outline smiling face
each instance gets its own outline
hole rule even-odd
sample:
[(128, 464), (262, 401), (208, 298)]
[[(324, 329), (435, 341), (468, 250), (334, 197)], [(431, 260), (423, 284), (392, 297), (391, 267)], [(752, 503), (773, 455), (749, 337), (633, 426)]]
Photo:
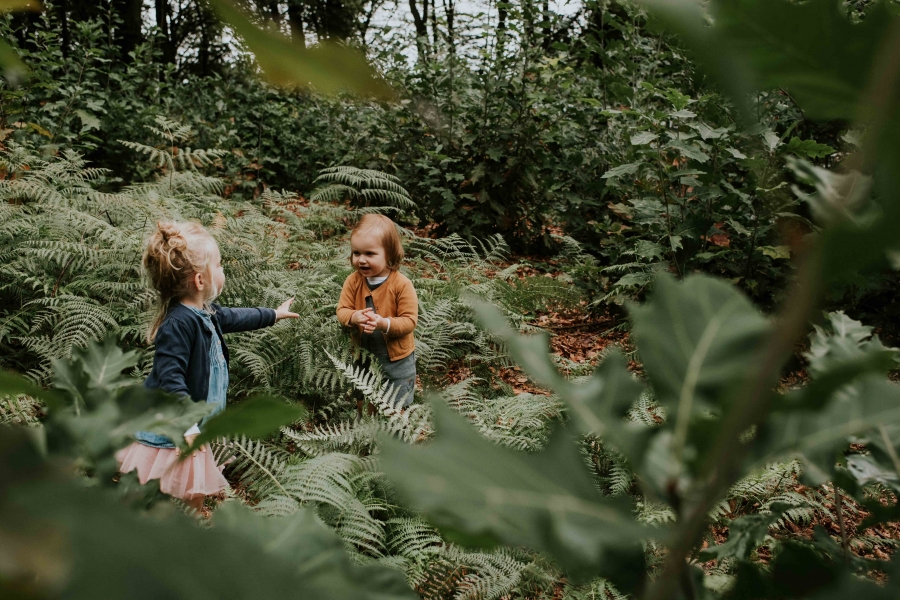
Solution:
[(387, 266), (387, 259), (385, 250), (378, 235), (373, 231), (360, 231), (351, 236), (351, 265), (365, 277), (378, 277), (387, 276), (390, 272)]

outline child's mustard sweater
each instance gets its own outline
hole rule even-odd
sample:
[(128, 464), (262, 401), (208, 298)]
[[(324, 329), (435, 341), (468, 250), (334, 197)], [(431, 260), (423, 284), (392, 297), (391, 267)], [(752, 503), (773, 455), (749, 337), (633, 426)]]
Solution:
[[(418, 304), (416, 292), (410, 280), (397, 271), (392, 271), (387, 280), (374, 290), (370, 290), (363, 275), (355, 271), (345, 280), (337, 309), (337, 316), (340, 323), (350, 328), (350, 320), (354, 312), (366, 308), (366, 297), (371, 295), (378, 315), (390, 319), (390, 330), (385, 336), (390, 361), (397, 361), (410, 355), (415, 350), (414, 331), (418, 318)], [(357, 327), (354, 327), (353, 339), (358, 343), (360, 334)]]

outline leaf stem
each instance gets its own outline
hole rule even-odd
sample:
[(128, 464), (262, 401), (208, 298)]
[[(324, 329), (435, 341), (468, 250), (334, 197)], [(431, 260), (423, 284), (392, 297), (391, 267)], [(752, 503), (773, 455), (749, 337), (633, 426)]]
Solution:
[(845, 563), (849, 566), (849, 560), (850, 562), (847, 536), (843, 517), (842, 500), (842, 496), (838, 487), (836, 484), (832, 484), (834, 489), (834, 494), (836, 510), (841, 540), (841, 545), (843, 550)]
[(900, 459), (893, 444), (890, 439), (886, 429), (884, 425), (880, 425), (878, 428), (886, 447), (886, 450), (891, 460), (896, 472), (900, 475)]

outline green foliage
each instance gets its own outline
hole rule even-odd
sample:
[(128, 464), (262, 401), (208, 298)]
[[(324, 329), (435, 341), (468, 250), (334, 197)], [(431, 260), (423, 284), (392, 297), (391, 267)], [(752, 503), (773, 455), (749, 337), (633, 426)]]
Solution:
[[(119, 597), (136, 586), (149, 596), (184, 595), (185, 557), (176, 550), (136, 584), (134, 566), (150, 561), (132, 537), (203, 553), (198, 532), (128, 477), (112, 487), (113, 453), (139, 427), (177, 434), (205, 408), (153, 397), (126, 378), (147, 374), (151, 349), (144, 340), (150, 295), (137, 269), (143, 239), (157, 218), (191, 218), (213, 230), (227, 263), (226, 304), (267, 306), (296, 295), (302, 318), (232, 338), (233, 401), (264, 391), (269, 403), (239, 402), (220, 418), (216, 451), (254, 515), (232, 498), (217, 510), (209, 540), (218, 548), (200, 570), (228, 568), (209, 593), (244, 594), (230, 547), (253, 553), (250, 565), (270, 586), (255, 593), (320, 597), (410, 597), (401, 575), (423, 598), (598, 597), (774, 598), (895, 597), (897, 566), (849, 555), (846, 548), (889, 547), (866, 534), (791, 536), (789, 530), (868, 509), (874, 522), (898, 518), (897, 504), (883, 501), (900, 488), (898, 387), (884, 379), (898, 355), (856, 319), (863, 313), (890, 322), (889, 303), (897, 278), (883, 269), (897, 247), (898, 197), (894, 63), (881, 53), (894, 19), (890, 6), (768, 0), (689, 4), (650, 2), (655, 17), (683, 36), (680, 42), (658, 32), (641, 8), (615, 1), (588, 2), (571, 22), (529, 3), (497, 7), (505, 20), (468, 49), (454, 33), (450, 12), (430, 25), (446, 42), (418, 39), (419, 61), (409, 68), (386, 32), (378, 32), (367, 50), (404, 99), (386, 106), (274, 90), (254, 80), (253, 67), (241, 57), (202, 79), (160, 57), (159, 32), (123, 57), (115, 11), (63, 31), (56, 11), (3, 25), (35, 76), (25, 89), (0, 88), (0, 140), (5, 146), (0, 187), (0, 365), (28, 374), (32, 383), (1, 377), (0, 422), (29, 425), (48, 461), (17, 434), (0, 437), (0, 589), (47, 581), (36, 593)], [(474, 372), (427, 405), (400, 408), (376, 370), (366, 372), (333, 317), (334, 300), (347, 273), (346, 231), (364, 212), (385, 212), (443, 239), (405, 235), (408, 274), (419, 292), (418, 367), (425, 388), (445, 388), (451, 366)], [(610, 351), (589, 377), (567, 378), (590, 369), (551, 359), (531, 316), (580, 305), (583, 291), (597, 310), (629, 302), (640, 377), (631, 374), (620, 352)], [(332, 86), (305, 68), (330, 52), (298, 51), (306, 65), (264, 51), (289, 45), (263, 36), (259, 18), (232, 18), (263, 69)], [(848, 314), (830, 312), (808, 341), (809, 386), (781, 391), (778, 379), (823, 288)], [(560, 277), (521, 277), (508, 250), (559, 250)], [(492, 371), (516, 361), (554, 395), (514, 394)], [(728, 541), (700, 551), (710, 521), (730, 529)], [(134, 506), (151, 506), (157, 519), (138, 519), (111, 498), (115, 493)], [(380, 88), (380, 82), (346, 68), (343, 82)], [(750, 299), (767, 308), (788, 299), (778, 320), (764, 318)], [(882, 588), (863, 580), (874, 568), (889, 575)], [(112, 332), (126, 347), (90, 345)], [(762, 545), (772, 558), (765, 568), (755, 560)], [(274, 189), (312, 190), (309, 199)], [(77, 565), (61, 547), (80, 552)], [(110, 573), (97, 581), (97, 563)]]
[[(555, 373), (539, 338), (518, 336), (493, 321), (487, 322), (510, 343), (511, 351), (536, 379), (550, 383), (571, 409), (577, 429), (587, 424), (605, 440), (640, 458), (634, 448), (647, 447), (642, 460), (628, 460), (646, 496), (665, 499), (680, 522), (685, 516), (679, 513), (681, 492), (705, 483), (693, 478), (708, 460), (709, 430), (732, 409), (737, 386), (768, 327), (744, 299), (726, 285), (697, 279), (678, 284), (661, 279), (648, 306), (633, 311), (637, 341), (651, 383), (672, 416), (653, 428), (627, 428), (608, 420), (602, 412), (586, 410), (585, 397), (600, 405), (637, 402), (640, 395), (612, 383), (616, 367), (600, 368), (593, 378), (580, 384), (567, 382)], [(583, 519), (568, 538), (551, 527), (564, 525), (575, 505), (565, 495), (578, 493), (581, 464), (573, 458), (574, 444), (559, 434), (529, 462), (485, 445), (466, 425), (436, 409), (436, 440), (429, 448), (416, 450), (387, 440), (382, 453), (386, 472), (442, 530), (469, 545), (503, 542), (527, 545), (552, 555), (573, 579), (590, 574), (611, 577), (619, 589), (633, 590), (641, 576), (624, 574), (617, 550), (621, 541), (637, 535), (657, 539), (665, 532), (619, 533), (618, 527), (638, 525), (628, 514), (617, 514), (614, 524)], [(897, 426), (896, 386), (857, 368), (853, 386), (860, 395), (834, 388), (818, 407), (773, 414), (764, 431), (741, 443), (755, 445), (760, 460), (791, 453), (805, 461), (804, 476), (815, 478), (824, 468), (821, 462), (878, 427)], [(729, 494), (733, 502), (755, 503), (760, 511), (733, 520), (728, 543), (709, 549), (704, 559), (748, 559), (773, 528), (787, 519), (808, 523), (808, 509), (829, 511), (816, 497), (789, 492), (797, 468), (777, 463), (737, 483)], [(816, 358), (822, 370), (833, 368), (845, 355), (892, 352), (869, 340), (872, 331), (833, 313), (834, 333), (816, 332), (811, 347), (815, 356), (837, 355), (829, 365), (826, 358)], [(632, 480), (621, 454), (607, 452), (607, 465), (594, 461), (604, 492), (614, 495), (626, 490)], [(894, 482), (892, 468), (848, 457), (861, 485)], [(669, 348), (674, 338), (679, 352), (653, 358), (657, 343)], [(734, 311), (727, 330), (718, 325), (722, 311)], [(566, 493), (556, 488), (557, 476), (567, 480)], [(572, 557), (596, 557), (596, 563), (573, 562)], [(483, 309), (484, 319), (496, 319), (496, 313)], [(784, 545), (777, 549), (787, 557), (794, 551)], [(543, 494), (553, 494), (554, 501), (542, 502)], [(549, 519), (540, 513), (542, 507), (554, 514)], [(632, 557), (626, 564), (633, 569), (637, 564)], [(539, 470), (545, 461), (553, 470)], [(531, 476), (516, 477), (530, 468)], [(741, 462), (745, 470), (753, 461)]]
[[(638, 526), (629, 526), (626, 504), (596, 499), (582, 462), (570, 440), (560, 435), (553, 436), (543, 451), (527, 457), (496, 447), (480, 438), (463, 420), (436, 408), (437, 426), (443, 433), (426, 449), (415, 449), (386, 439), (382, 452), (387, 475), (419, 503), (426, 513), (459, 542), (483, 544), (498, 540), (514, 545), (524, 545), (553, 553), (574, 579), (582, 581), (591, 574), (601, 571), (619, 555), (635, 554), (630, 546), (642, 533)], [(633, 585), (640, 565), (631, 564), (628, 572), (610, 572), (600, 574)]]
[(327, 186), (314, 192), (310, 198), (315, 201), (336, 202), (348, 200), (353, 204), (365, 206), (396, 206), (400, 208), (411, 208), (415, 205), (409, 194), (403, 187), (397, 177), (376, 171), (351, 167), (333, 167), (322, 170), (315, 183), (327, 183)]
[[(264, 330), (231, 336), (232, 401), (243, 400), (209, 423), (207, 437), (238, 431), (242, 433), (213, 443), (219, 462), (228, 462), (228, 475), (260, 514), (286, 518), (312, 507), (357, 561), (382, 563), (404, 569), (413, 582), (431, 560), (458, 568), (464, 562), (485, 570), (484, 581), (458, 582), (462, 589), (501, 585), (491, 579), (503, 572), (505, 590), (531, 585), (531, 578), (516, 573), (539, 573), (545, 583), (556, 576), (554, 569), (533, 571), (534, 556), (494, 560), (444, 544), (440, 560), (432, 547), (390, 523), (409, 516), (369, 456), (377, 451), (380, 432), (413, 442), (431, 436), (430, 411), (419, 403), (402, 411), (387, 391), (378, 371), (364, 372), (334, 318), (333, 307), (346, 273), (346, 230), (360, 212), (321, 202), (301, 204), (295, 195), (265, 191), (256, 204), (220, 197), (221, 180), (204, 173), (215, 166), (203, 159), (179, 161), (180, 145), (192, 135), (188, 127), (160, 118), (150, 132), (156, 144), (133, 144), (147, 149), (156, 174), (152, 182), (130, 185), (115, 195), (93, 189), (106, 176), (72, 153), (44, 161), (22, 146), (13, 146), (4, 156), (10, 177), (5, 180), (2, 249), (5, 257), (3, 359), (5, 366), (29, 372), (35, 380), (75, 391), (86, 376), (64, 369), (53, 375), (53, 366), (82, 355), (81, 343), (112, 329), (127, 347), (126, 353), (110, 345), (101, 352), (88, 345), (88, 373), (98, 373), (107, 362), (110, 379), (97, 393), (103, 396), (122, 386), (122, 401), (138, 413), (155, 405), (155, 397), (141, 394), (121, 372), (140, 376), (149, 370), (150, 350), (144, 338), (153, 299), (137, 271), (143, 239), (158, 218), (192, 218), (204, 223), (218, 240), (226, 261), (227, 281), (223, 303), (273, 305), (295, 295), (302, 317)], [(422, 319), (416, 334), (424, 380), (438, 384), (451, 362), (505, 361), (505, 349), (477, 327), (465, 291), (503, 303), (505, 314), (526, 325), (522, 313), (534, 311), (543, 290), (564, 289), (560, 284), (541, 283), (530, 290), (515, 277), (492, 277), (493, 263), (506, 257), (507, 248), (500, 237), (470, 244), (457, 236), (445, 239), (407, 238), (408, 272), (419, 291)], [(469, 391), (459, 408), (481, 423), (485, 435), (517, 447), (539, 448), (545, 443), (549, 420), (560, 417), (559, 401), (538, 396), (513, 397), (487, 393), (480, 386)], [(80, 463), (108, 483), (116, 468), (111, 452), (127, 442), (133, 430), (151, 429), (181, 440), (180, 433), (202, 416), (205, 406), (190, 404), (152, 412), (150, 420), (129, 420), (115, 426), (105, 420), (89, 420), (75, 433), (93, 432)], [(34, 421), (46, 408), (35, 399), (35, 387), (15, 387), (2, 401), (4, 419)], [(138, 503), (159, 504), (152, 487), (139, 488), (125, 476), (121, 491)], [(379, 410), (373, 415), (359, 416), (350, 394), (355, 390)], [(72, 435), (62, 428), (51, 436), (51, 444), (73, 446)], [(297, 421), (275, 438), (255, 440), (276, 425)], [(114, 317), (100, 328), (92, 310)], [(193, 150), (188, 155), (220, 157), (221, 152)], [(271, 397), (263, 403), (243, 398), (261, 392)], [(76, 395), (80, 409), (91, 402)], [(373, 172), (371, 178), (389, 180), (387, 176)]]

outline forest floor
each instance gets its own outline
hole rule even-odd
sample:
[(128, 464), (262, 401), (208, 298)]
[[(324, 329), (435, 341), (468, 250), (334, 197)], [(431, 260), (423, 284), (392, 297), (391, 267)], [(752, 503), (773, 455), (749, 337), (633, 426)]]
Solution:
[[(634, 359), (635, 352), (627, 327), (627, 317), (623, 311), (599, 313), (589, 309), (583, 300), (579, 306), (558, 311), (550, 310), (537, 312), (529, 321), (530, 325), (544, 329), (550, 336), (550, 353), (584, 368), (597, 366), (609, 347), (618, 347), (629, 359), (627, 368), (640, 376), (644, 373), (641, 364)], [(820, 512), (808, 523), (802, 526), (787, 520), (787, 531), (782, 535), (775, 534), (774, 539), (796, 537), (814, 540), (816, 530), (821, 528), (838, 544), (847, 548), (857, 556), (869, 560), (888, 560), (894, 546), (900, 546), (900, 523), (883, 523), (863, 530), (859, 528), (870, 515), (863, 507), (851, 499), (842, 496), (841, 517), (843, 521), (843, 533), (838, 519)], [(549, 395), (549, 391), (535, 384), (520, 367), (492, 369), (516, 394), (525, 393)], [(805, 367), (806, 362), (803, 355), (809, 348), (799, 345), (795, 350), (795, 356), (780, 383), (782, 390), (806, 385), (810, 379)], [(555, 261), (538, 262), (532, 257), (527, 257), (526, 265), (518, 269), (519, 278), (542, 276), (557, 278), (563, 273), (555, 267)], [(729, 529), (726, 525), (711, 524), (704, 548), (712, 544), (722, 544), (728, 540)], [(456, 383), (472, 376), (469, 367), (459, 364), (451, 367), (447, 375), (450, 384)], [(784, 488), (802, 495), (811, 490), (794, 477), (792, 481), (785, 482)], [(833, 514), (837, 513), (833, 486), (823, 486), (820, 490), (832, 499), (823, 505)], [(756, 559), (767, 564), (771, 557), (771, 549), (768, 545), (757, 548)], [(732, 507), (732, 511), (726, 515), (729, 521), (744, 514), (739, 507)], [(864, 446), (855, 443), (851, 451), (865, 452)], [(703, 563), (707, 569), (716, 568), (716, 560)], [(881, 572), (872, 572), (871, 576), (878, 580), (885, 578)], [(883, 502), (895, 502), (897, 498), (883, 498)], [(863, 543), (861, 539), (871, 540), (876, 543)], [(885, 540), (885, 545), (879, 545), (877, 540)], [(759, 508), (751, 505), (745, 509)]]

